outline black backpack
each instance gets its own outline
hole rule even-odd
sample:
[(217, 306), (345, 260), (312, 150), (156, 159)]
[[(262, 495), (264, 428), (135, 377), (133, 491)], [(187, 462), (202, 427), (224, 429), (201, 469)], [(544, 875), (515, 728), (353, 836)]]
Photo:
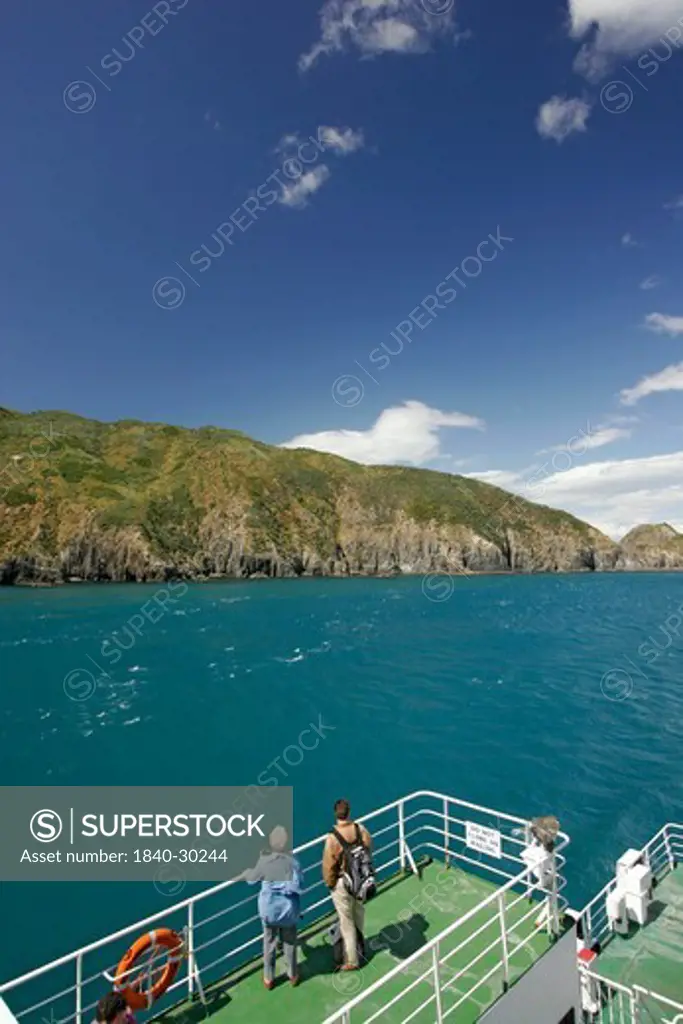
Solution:
[[(345, 951), (339, 923), (335, 922), (328, 931), (328, 941), (332, 947), (334, 963), (336, 968), (343, 966), (346, 961)], [(367, 961), (364, 937), (359, 929), (356, 928), (357, 949), (358, 961), (359, 965), (364, 965)]]
[(363, 844), (361, 830), (355, 822), (355, 840), (351, 843), (347, 842), (336, 828), (331, 831), (342, 847), (344, 868), (342, 876), (346, 888), (350, 895), (364, 903), (371, 899), (376, 893), (377, 884), (371, 856), (369, 849)]

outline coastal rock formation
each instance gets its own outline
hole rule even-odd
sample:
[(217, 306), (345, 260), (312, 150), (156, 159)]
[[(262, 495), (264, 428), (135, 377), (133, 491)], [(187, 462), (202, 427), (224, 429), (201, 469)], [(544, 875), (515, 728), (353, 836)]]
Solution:
[(631, 530), (620, 542), (616, 568), (625, 570), (646, 569), (676, 569), (683, 568), (683, 536), (668, 524), (656, 524), (654, 525), (641, 525)]
[(573, 516), (525, 500), (472, 478), (400, 467), (367, 467), (315, 451), (283, 449), (262, 444), (234, 431), (206, 428), (195, 430), (131, 421), (106, 424), (59, 412), (24, 415), (0, 409), (0, 583), (53, 583), (77, 580), (108, 581), (147, 581), (173, 578), (337, 576), (509, 571), (556, 572), (675, 567), (683, 564), (683, 539), (669, 527), (645, 527), (632, 532), (620, 546)]

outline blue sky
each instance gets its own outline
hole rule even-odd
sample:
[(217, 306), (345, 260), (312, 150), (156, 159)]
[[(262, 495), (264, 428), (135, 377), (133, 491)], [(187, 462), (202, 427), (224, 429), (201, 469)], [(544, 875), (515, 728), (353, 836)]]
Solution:
[(523, 5), (505, 0), (303, 0), (239, 5), (130, 0), (102, 7), (75, 0), (69, 5), (14, 5), (5, 12), (3, 35), (3, 230), (0, 236), (1, 404), (22, 410), (63, 408), (105, 420), (131, 418), (232, 427), (271, 443), (304, 443), (366, 462), (398, 462), (478, 475), (543, 502), (568, 508), (616, 536), (641, 520), (683, 524), (683, 414), (683, 300), (683, 140), (676, 130), (683, 99), (683, 7), (678, 0), (528, 0)]

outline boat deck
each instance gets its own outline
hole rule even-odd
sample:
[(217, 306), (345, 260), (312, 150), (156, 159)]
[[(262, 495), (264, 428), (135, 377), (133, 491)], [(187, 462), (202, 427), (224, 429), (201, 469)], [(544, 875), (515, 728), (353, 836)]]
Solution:
[(612, 935), (595, 963), (595, 973), (629, 987), (638, 985), (683, 1005), (683, 866), (679, 865), (677, 869), (670, 872), (654, 890), (654, 900), (650, 910), (651, 920), (643, 928), (631, 923), (628, 935)]
[[(319, 1024), (357, 994), (371, 985), (495, 891), (496, 885), (458, 868), (445, 869), (442, 863), (430, 863), (417, 875), (396, 876), (386, 881), (367, 907), (365, 933), (369, 962), (358, 972), (335, 972), (326, 933), (333, 919), (332, 914), (299, 933), (301, 985), (292, 989), (285, 976), (283, 960), (278, 959), (276, 988), (269, 992), (262, 986), (262, 960), (254, 960), (207, 988), (207, 1009), (199, 1003), (183, 1002), (156, 1019), (164, 1024), (234, 1024), (259, 1024), (276, 1018), (279, 1024)], [(530, 911), (530, 902), (524, 898), (509, 910), (511, 984), (547, 950), (550, 941), (543, 930), (515, 953), (516, 944), (525, 941), (534, 929), (535, 913), (516, 927), (512, 925)], [(410, 966), (410, 976), (400, 974), (351, 1013), (353, 1024), (363, 1021), (382, 1008), (432, 963), (431, 951)], [(455, 1024), (471, 1024), (502, 994), (502, 966), (448, 1017)], [(493, 969), (500, 959), (500, 944), (477, 962), (444, 993), (444, 1010), (454, 1005), (480, 979)], [(443, 979), (457, 974), (501, 934), (495, 919), (442, 967)], [(432, 986), (426, 978), (380, 1017), (387, 1024), (402, 1022), (432, 993)], [(490, 906), (450, 934), (440, 950), (441, 959), (491, 918)], [(434, 1021), (433, 1003), (411, 1018), (420, 1024)], [(519, 894), (507, 893), (508, 906)]]

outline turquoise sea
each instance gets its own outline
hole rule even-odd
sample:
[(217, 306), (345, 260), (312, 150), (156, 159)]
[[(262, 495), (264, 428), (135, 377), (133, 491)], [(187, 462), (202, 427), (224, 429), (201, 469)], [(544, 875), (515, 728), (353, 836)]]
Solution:
[[(177, 586), (160, 617), (139, 612), (160, 590), (159, 585), (74, 586), (51, 590), (0, 589), (0, 782), (4, 784), (250, 784), (261, 776), (294, 786), (297, 844), (327, 829), (332, 799), (347, 794), (357, 815), (420, 787), (438, 789), (521, 816), (555, 813), (571, 836), (569, 897), (577, 906), (609, 877), (616, 857), (628, 846), (643, 843), (665, 820), (683, 820), (683, 614), (683, 574), (614, 575), (268, 581)], [(1, 887), (0, 979), (4, 980), (164, 907), (169, 899), (149, 884), (12, 884)], [(316, 724), (322, 741), (300, 760), (297, 737)]]

